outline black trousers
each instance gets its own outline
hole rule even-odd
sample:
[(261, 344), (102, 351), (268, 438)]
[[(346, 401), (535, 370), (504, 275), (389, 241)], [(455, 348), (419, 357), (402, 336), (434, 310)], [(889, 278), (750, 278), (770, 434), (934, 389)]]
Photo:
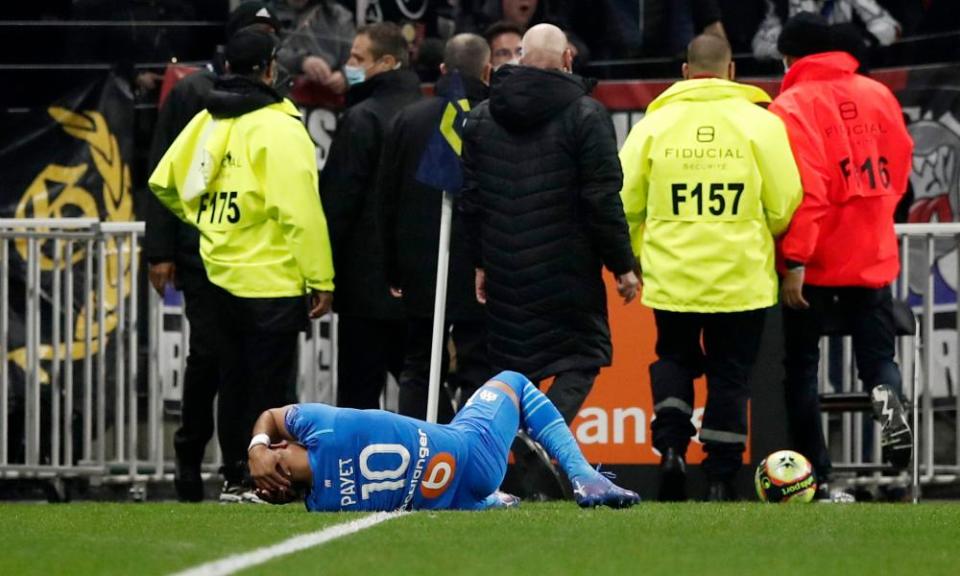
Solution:
[(380, 399), (389, 371), (399, 382), (404, 360), (404, 343), (407, 327), (403, 320), (386, 320), (339, 315), (338, 320), (338, 359), (337, 406), (361, 409), (380, 409)]
[[(483, 319), (476, 321), (459, 321), (446, 324), (444, 333), (447, 337), (442, 348), (441, 382), (447, 382), (447, 388), (441, 387), (438, 411), (438, 423), (448, 423), (454, 415), (451, 395), (459, 389), (461, 401), (465, 401), (492, 376), (492, 369), (489, 364), (486, 347), (487, 343), (486, 323)], [(421, 419), (426, 419), (433, 324), (432, 319), (415, 318), (408, 320), (404, 365), (400, 380), (399, 414)], [(456, 372), (449, 375), (449, 357), (447, 345), (452, 340), (456, 351)]]
[(306, 301), (304, 297), (259, 299), (238, 298), (220, 289), (220, 304), (217, 308), (218, 326), (217, 350), (221, 363), (222, 382), (218, 406), (218, 434), (223, 454), (223, 475), (228, 482), (241, 482), (246, 474), (247, 448), (254, 422), (264, 410), (296, 402), (296, 382), (298, 359), (298, 335), (307, 325), (307, 312)]
[(558, 373), (554, 376), (554, 381), (546, 395), (556, 407), (564, 419), (567, 425), (571, 423), (578, 413), (584, 401), (589, 394), (599, 373), (599, 368), (587, 368), (585, 369), (573, 369)]
[(804, 296), (811, 306), (806, 310), (795, 310), (783, 306), (785, 342), (785, 388), (788, 422), (794, 449), (805, 455), (813, 463), (818, 479), (825, 481), (829, 479), (831, 471), (831, 460), (824, 439), (821, 422), (818, 386), (819, 377), (820, 337), (826, 333), (851, 335), (858, 374), (868, 390), (879, 384), (889, 385), (899, 393), (902, 385), (900, 372), (894, 360), (896, 338), (891, 291), (888, 287), (875, 289), (860, 287), (821, 287), (808, 285), (803, 288)]
[(700, 438), (707, 453), (703, 468), (710, 479), (731, 480), (739, 469), (747, 438), (747, 403), (749, 396), (749, 377), (757, 355), (767, 309), (730, 313), (684, 313), (654, 310), (658, 334), (656, 349), (658, 360), (649, 366), (655, 416), (651, 426), (654, 446), (661, 452), (671, 447), (683, 454), (696, 430), (691, 421), (694, 402), (694, 379), (706, 374), (708, 391)]
[(214, 403), (221, 381), (216, 337), (219, 329), (216, 311), (219, 300), (218, 288), (208, 280), (204, 271), (178, 268), (177, 275), (183, 294), (185, 313), (190, 325), (189, 348), (183, 380), (181, 407), (181, 424), (174, 435), (175, 453), (181, 467), (198, 472), (202, 462), (207, 444), (214, 432)]

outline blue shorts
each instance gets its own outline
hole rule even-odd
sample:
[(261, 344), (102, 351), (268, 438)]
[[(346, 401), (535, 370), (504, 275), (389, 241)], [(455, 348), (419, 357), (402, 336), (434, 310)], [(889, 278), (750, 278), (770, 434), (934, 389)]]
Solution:
[(522, 397), (523, 389), (528, 380), (520, 374), (512, 372), (503, 372), (490, 379), (508, 384), (515, 392), (515, 398), (511, 397), (501, 389), (486, 384), (477, 390), (464, 408), (459, 411), (449, 426), (463, 433), (469, 459), (458, 495), (453, 504), (453, 508), (472, 508), (470, 500), (481, 501), (498, 489), (505, 476), (508, 454), (519, 427), (519, 409), (516, 402)]

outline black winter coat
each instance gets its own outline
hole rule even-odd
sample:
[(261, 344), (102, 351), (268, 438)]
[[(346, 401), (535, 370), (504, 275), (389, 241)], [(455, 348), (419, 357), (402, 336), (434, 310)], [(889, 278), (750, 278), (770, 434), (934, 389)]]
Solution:
[(377, 173), (381, 157), (381, 149), (388, 126), (400, 109), (421, 97), (418, 76), (404, 69), (379, 74), (351, 88), (348, 94), (348, 108), (341, 118), (328, 158), (320, 177), (320, 194), (329, 230), (335, 270), (334, 310), (343, 315), (379, 319), (401, 319), (403, 315), (400, 301), (391, 297), (386, 277), (382, 236), (379, 224), (381, 209), (376, 193)]
[[(437, 131), (447, 104), (445, 97), (449, 89), (450, 77), (444, 76), (436, 84), (437, 97), (423, 100), (409, 106), (399, 113), (392, 125), (384, 147), (381, 171), (380, 195), (384, 206), (384, 239), (389, 284), (403, 289), (404, 310), (409, 318), (433, 318), (442, 191), (424, 185), (417, 181), (416, 175), (428, 142)], [(446, 317), (448, 321), (483, 320), (484, 310), (476, 300), (474, 286), (474, 263), (468, 252), (466, 237), (460, 218), (454, 213), (451, 235)], [(471, 108), (487, 98), (488, 89), (482, 82), (474, 78), (462, 77), (464, 88)]]
[(526, 67), (505, 66), (494, 75), (489, 100), (470, 113), (465, 129), (463, 155), (466, 182), (461, 204), (478, 262), (485, 269), (490, 358), (495, 368), (518, 370), (535, 381), (571, 369), (586, 369), (610, 365), (612, 353), (602, 265), (619, 275), (636, 267), (619, 192), (623, 180), (612, 122), (602, 104), (587, 96), (593, 84), (575, 75)]

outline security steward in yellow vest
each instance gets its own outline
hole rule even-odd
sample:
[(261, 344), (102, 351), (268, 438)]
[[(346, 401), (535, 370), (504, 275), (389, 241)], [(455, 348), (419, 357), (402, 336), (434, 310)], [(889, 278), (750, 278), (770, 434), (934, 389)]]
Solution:
[(275, 37), (262, 31), (244, 30), (233, 36), (225, 48), (229, 74), (217, 80), (203, 110), (186, 126), (162, 158), (148, 182), (155, 195), (178, 216), (201, 231), (200, 252), (210, 281), (222, 290), (219, 304), (217, 349), (223, 372), (219, 404), (218, 431), (223, 449), (225, 482), (220, 501), (254, 500), (256, 496), (244, 486), (247, 441), (255, 418), (265, 410), (295, 401), (298, 332), (306, 328), (308, 317), (319, 317), (331, 307), (334, 274), (327, 226), (318, 194), (315, 148), (293, 104), (273, 91)]
[(726, 39), (706, 34), (691, 41), (682, 70), (685, 80), (675, 84), (651, 103), (644, 119), (632, 129), (620, 154), (624, 175), (622, 197), (634, 251), (642, 267), (643, 303), (654, 309), (657, 328), (656, 361), (649, 367), (656, 419), (651, 424), (654, 445), (662, 455), (660, 500), (686, 500), (685, 452), (693, 434), (694, 379), (706, 374), (709, 393), (699, 437), (707, 454), (703, 466), (708, 478), (707, 500), (735, 499), (733, 484), (747, 439), (748, 378), (758, 351), (766, 310), (777, 302), (774, 237), (785, 231), (803, 193), (783, 122), (757, 104), (771, 101), (761, 89), (732, 82), (734, 66)]

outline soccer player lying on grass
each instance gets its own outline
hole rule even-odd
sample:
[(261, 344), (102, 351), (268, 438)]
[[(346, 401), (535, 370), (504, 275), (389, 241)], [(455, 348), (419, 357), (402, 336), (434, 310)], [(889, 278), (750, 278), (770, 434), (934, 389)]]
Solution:
[(482, 385), (449, 425), (437, 425), (383, 411), (344, 409), (321, 404), (299, 404), (264, 411), (255, 424), (248, 457), (250, 473), (263, 500), (284, 504), (299, 497), (299, 488), (304, 488), (306, 508), (311, 511), (389, 511), (399, 509), (451, 509), (476, 510), (513, 506), (520, 500), (497, 491), (505, 475), (509, 449), (521, 423), (561, 466), (572, 483), (577, 502), (582, 508), (604, 505), (616, 508), (627, 507), (639, 502), (639, 495), (614, 484), (588, 464), (555, 406), (522, 374), (504, 371)]

